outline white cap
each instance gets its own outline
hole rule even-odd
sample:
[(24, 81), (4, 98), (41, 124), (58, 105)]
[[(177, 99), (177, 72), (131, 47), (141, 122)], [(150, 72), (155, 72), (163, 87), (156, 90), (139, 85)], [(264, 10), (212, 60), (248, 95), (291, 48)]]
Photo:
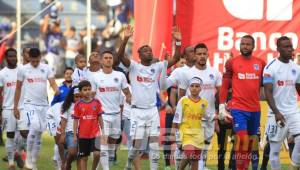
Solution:
[(193, 77), (189, 82), (189, 86), (191, 86), (191, 84), (200, 84), (201, 87), (203, 84), (203, 82), (201, 78), (197, 77)]
[(74, 88), (74, 90), (73, 94), (79, 94), (80, 93), (79, 88)]

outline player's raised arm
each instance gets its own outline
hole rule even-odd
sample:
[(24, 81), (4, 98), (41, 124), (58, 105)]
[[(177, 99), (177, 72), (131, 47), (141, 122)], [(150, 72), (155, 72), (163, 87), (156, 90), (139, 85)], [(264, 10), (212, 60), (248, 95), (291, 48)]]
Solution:
[(127, 25), (124, 32), (124, 38), (119, 48), (117, 55), (118, 58), (122, 63), (125, 67), (129, 67), (131, 62), (130, 59), (128, 59), (125, 55), (125, 51), (127, 43), (129, 39), (133, 34), (133, 29), (131, 25)]
[(181, 42), (182, 38), (181, 33), (178, 27), (177, 26), (173, 28), (172, 33), (173, 37), (175, 41), (175, 47), (176, 45), (175, 52), (175, 53), (172, 59), (168, 61), (168, 68), (172, 67), (174, 65), (180, 60), (181, 52)]

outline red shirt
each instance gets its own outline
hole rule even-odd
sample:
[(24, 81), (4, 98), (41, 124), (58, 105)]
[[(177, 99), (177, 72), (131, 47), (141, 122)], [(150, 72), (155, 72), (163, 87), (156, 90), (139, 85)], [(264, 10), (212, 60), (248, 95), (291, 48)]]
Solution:
[(242, 56), (237, 56), (227, 61), (225, 67), (226, 71), (223, 76), (223, 82), (221, 90), (220, 99), (220, 103), (225, 103), (227, 96), (228, 90), (231, 83), (232, 91), (232, 98), (229, 105), (228, 104), (229, 108), (234, 109), (251, 112), (256, 112), (260, 111), (260, 88), (262, 84), (262, 76), (265, 65), (266, 65), (264, 61), (258, 58), (251, 56), (250, 58), (246, 58)]
[(87, 139), (94, 138), (100, 135), (99, 123), (98, 120), (99, 116), (101, 116), (102, 112), (102, 106), (99, 100), (93, 99), (92, 101), (87, 103), (81, 100), (76, 103), (74, 107), (74, 111), (73, 118), (75, 119), (79, 119), (79, 121), (78, 134), (79, 138), (85, 138)]

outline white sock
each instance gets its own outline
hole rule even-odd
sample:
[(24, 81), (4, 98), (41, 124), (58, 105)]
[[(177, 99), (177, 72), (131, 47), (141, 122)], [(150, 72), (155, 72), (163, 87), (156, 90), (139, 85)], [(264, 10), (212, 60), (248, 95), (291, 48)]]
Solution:
[(183, 155), (182, 151), (181, 151), (177, 146), (174, 154), (175, 156), (175, 169), (178, 170), (179, 170), (180, 163)]
[(26, 156), (26, 160), (27, 166), (31, 166), (29, 167), (26, 168), (31, 168), (32, 164), (32, 152), (34, 143), (36, 138), (35, 131), (31, 130), (30, 129), (27, 139), (27, 143)]
[(108, 150), (108, 146), (106, 145), (101, 145), (100, 158), (100, 162), (102, 166), (102, 169), (105, 170), (109, 170), (109, 159)]
[(158, 169), (158, 165), (159, 155), (160, 157), (159, 152), (159, 145), (156, 141), (155, 143), (150, 143), (149, 146), (150, 150), (149, 152), (150, 166), (150, 170), (156, 170)]
[(39, 154), (41, 146), (41, 138), (42, 132), (39, 132), (37, 131), (35, 132), (36, 136), (32, 151), (32, 163), (35, 164), (36, 164)]
[(300, 167), (300, 136), (296, 136), (294, 140), (295, 142), (295, 144), (291, 158), (292, 159), (292, 163), (295, 164), (292, 166), (299, 167)]
[(280, 159), (279, 155), (282, 142), (270, 142), (270, 154), (269, 158), (271, 167), (271, 169), (276, 170), (280, 170), (281, 168), (280, 163)]
[(7, 138), (6, 142), (6, 146), (8, 161), (9, 165), (13, 165), (14, 163), (14, 138)]
[(201, 170), (205, 168), (205, 166), (207, 158), (207, 150), (208, 146), (205, 146), (201, 153), (200, 160), (199, 158), (198, 165), (198, 169)]
[(115, 158), (115, 149), (116, 147), (115, 146), (117, 145), (113, 144), (108, 144), (108, 148), (109, 158)]

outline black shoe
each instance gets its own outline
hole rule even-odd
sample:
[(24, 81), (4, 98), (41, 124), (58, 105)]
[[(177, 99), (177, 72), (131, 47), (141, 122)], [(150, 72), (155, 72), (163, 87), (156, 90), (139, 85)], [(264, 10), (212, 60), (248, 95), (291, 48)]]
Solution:
[(7, 154), (6, 156), (1, 159), (5, 162), (8, 162), (8, 159)]
[(21, 155), (17, 155), (15, 156), (15, 160), (16, 162), (18, 167), (22, 169), (24, 166), (24, 161), (22, 159)]

